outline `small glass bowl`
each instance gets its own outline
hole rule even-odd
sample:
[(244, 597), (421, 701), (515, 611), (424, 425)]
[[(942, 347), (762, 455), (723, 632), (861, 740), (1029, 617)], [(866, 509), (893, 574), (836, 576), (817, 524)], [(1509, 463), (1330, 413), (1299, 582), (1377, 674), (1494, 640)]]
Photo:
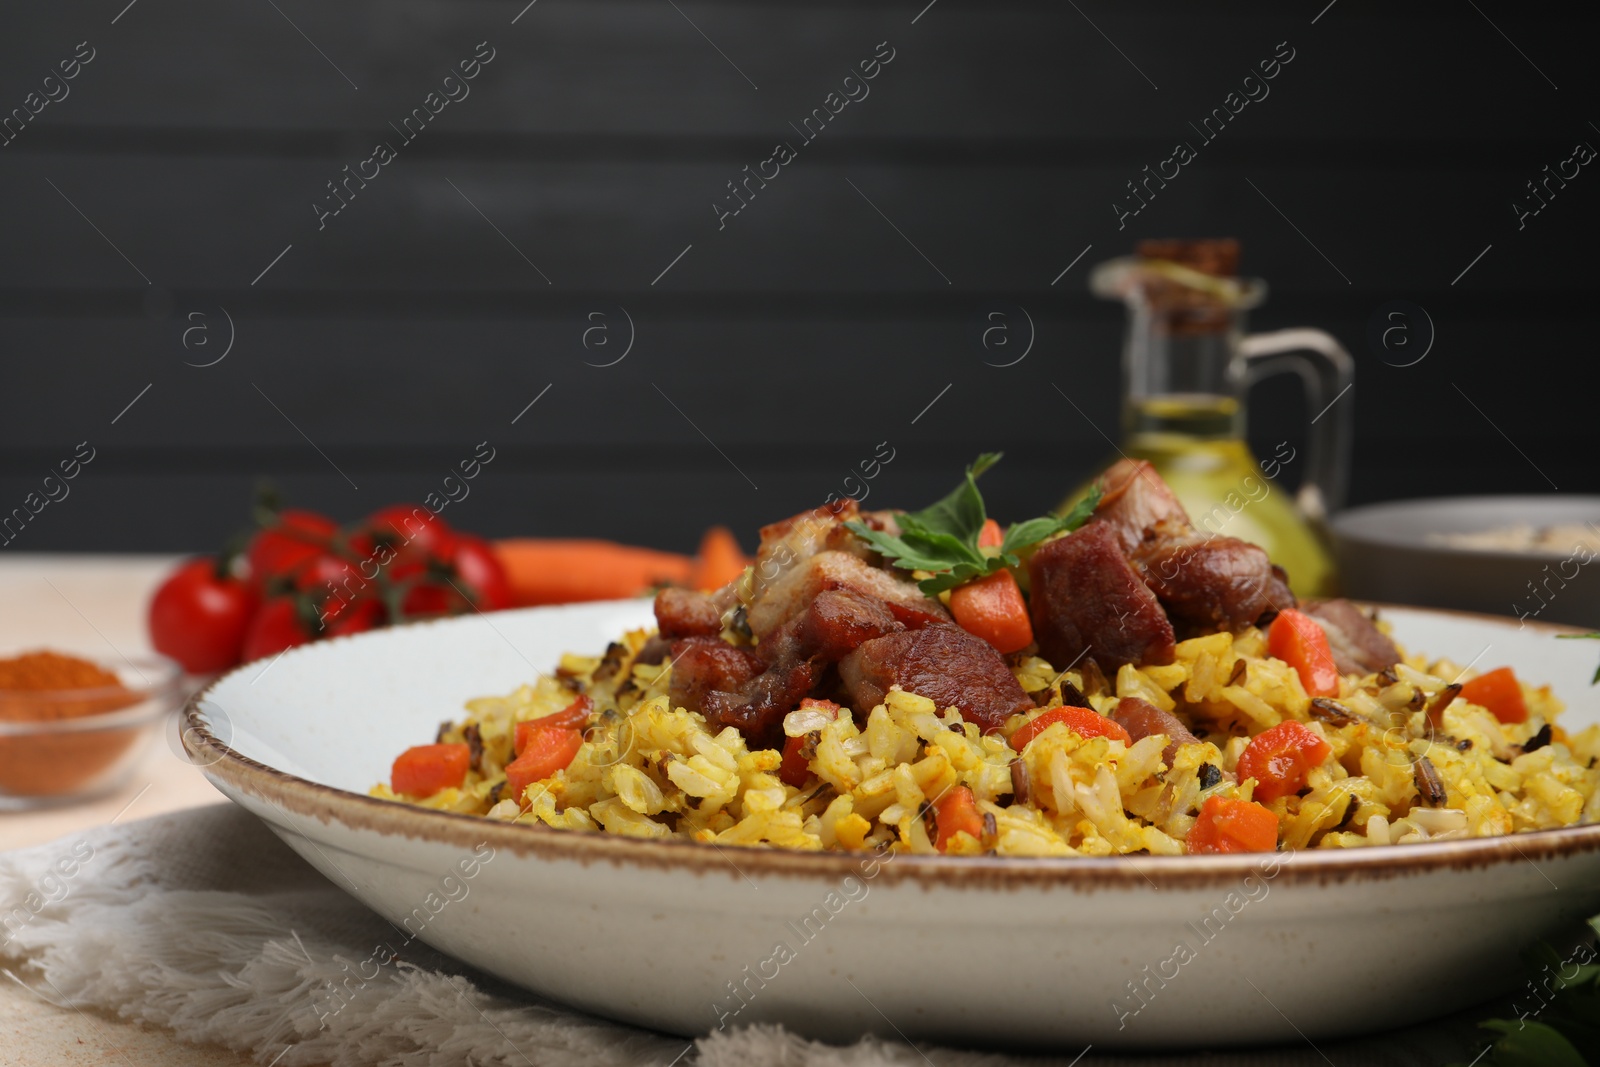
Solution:
[(154, 733), (178, 703), (183, 692), (181, 667), (165, 657), (148, 655), (121, 662), (95, 661), (119, 678), (123, 686), (56, 690), (0, 690), (0, 811), (15, 811), (82, 801), (109, 793), (123, 784)]

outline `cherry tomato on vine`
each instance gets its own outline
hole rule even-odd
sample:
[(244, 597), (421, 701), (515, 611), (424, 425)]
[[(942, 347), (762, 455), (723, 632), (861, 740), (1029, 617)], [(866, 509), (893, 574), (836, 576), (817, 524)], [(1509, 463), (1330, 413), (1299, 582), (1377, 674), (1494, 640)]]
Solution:
[(503, 609), (512, 606), (513, 599), (508, 577), (503, 566), (487, 541), (473, 535), (459, 535), (451, 561), (458, 575), (457, 583), (465, 593), (475, 596), (477, 608), (484, 611)]
[(341, 590), (347, 586), (353, 589), (359, 589), (365, 581), (354, 564), (325, 550), (308, 558), (285, 576), (291, 579), (294, 587), (300, 591)]
[(401, 600), (401, 615), (408, 619), (465, 613), (471, 610), (470, 606), (456, 590), (441, 580), (424, 580), (409, 589)]
[(363, 525), (363, 532), (374, 538), (383, 538), (396, 547), (415, 547), (442, 559), (450, 555), (455, 537), (454, 532), (436, 513), (420, 505), (399, 504), (384, 508), (370, 515)]
[(388, 560), (384, 567), (384, 573), (391, 582), (404, 583), (430, 575), (436, 579), (440, 574), (449, 573), (447, 564), (444, 560), (412, 544), (394, 549), (390, 555), (379, 557)]
[(369, 598), (354, 601), (336, 610), (328, 620), (322, 636), (343, 636), (366, 631), (383, 626), (387, 621), (387, 611), (381, 601)]
[(157, 589), (149, 605), (148, 622), (153, 648), (176, 661), (192, 674), (206, 674), (226, 669), (239, 663), (246, 632), (260, 598), (251, 584), (232, 575), (224, 563), (213, 557), (199, 557), (182, 563)]
[(338, 528), (332, 520), (311, 511), (288, 509), (279, 513), (274, 524), (261, 530), (252, 538), (247, 553), (251, 577), (258, 587), (263, 587), (273, 580), (290, 576), (301, 566), (326, 551)]
[(304, 602), (299, 596), (283, 596), (267, 600), (256, 613), (244, 637), (243, 658), (246, 662), (274, 655), (282, 651), (311, 641), (314, 635)]

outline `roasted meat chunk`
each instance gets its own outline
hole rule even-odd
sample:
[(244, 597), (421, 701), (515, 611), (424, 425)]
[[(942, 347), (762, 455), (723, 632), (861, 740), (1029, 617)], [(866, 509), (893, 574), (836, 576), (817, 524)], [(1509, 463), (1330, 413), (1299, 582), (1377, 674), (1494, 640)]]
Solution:
[(774, 666), (757, 675), (738, 694), (716, 691), (707, 693), (699, 709), (713, 730), (732, 726), (739, 730), (752, 749), (780, 747), (783, 743), (782, 718), (813, 691), (822, 675), (822, 667), (811, 660)]
[(709, 595), (698, 591), (674, 588), (660, 590), (654, 601), (654, 610), (661, 638), (669, 640), (697, 636), (716, 636), (720, 631), (722, 613), (714, 599)]
[(1189, 516), (1171, 489), (1147, 461), (1124, 459), (1113, 465), (1098, 479), (1103, 493), (1096, 507), (1093, 521), (1107, 526), (1115, 533), (1124, 552), (1132, 554), (1161, 527), (1181, 534), (1193, 529)]
[(1032, 624), (1041, 655), (1062, 670), (1086, 656), (1110, 671), (1127, 663), (1171, 663), (1174, 654), (1175, 632), (1158, 599), (1125, 556), (1114, 528), (1107, 524), (1090, 522), (1071, 534), (1042, 546), (1029, 561)]
[(822, 551), (839, 548), (842, 543), (861, 543), (863, 553), (867, 548), (844, 527), (844, 523), (861, 517), (855, 500), (847, 499), (811, 509), (760, 529), (760, 543), (752, 570), (752, 591), (755, 599), (762, 599), (769, 588), (780, 582), (797, 567)]
[(1193, 632), (1237, 631), (1296, 603), (1279, 571), (1261, 547), (1235, 538), (1192, 534), (1186, 537), (1154, 541), (1132, 555), (1139, 573), (1164, 606), (1174, 624)]
[(931, 700), (941, 709), (952, 706), (959, 708), (963, 717), (987, 732), (999, 729), (1009, 716), (1035, 707), (999, 654), (989, 643), (955, 626), (937, 625), (894, 633), (865, 642), (839, 663), (839, 674), (856, 710), (869, 710), (879, 704), (893, 685)]
[(884, 601), (846, 589), (823, 590), (811, 602), (797, 629), (798, 652), (806, 658), (816, 658), (829, 663), (837, 662), (866, 641), (905, 629)]
[(787, 571), (775, 582), (754, 596), (748, 608), (748, 619), (751, 630), (758, 638), (765, 639), (806, 610), (819, 593), (828, 590), (843, 590), (883, 602), (896, 619), (909, 628), (949, 621), (949, 613), (939, 602), (924, 596), (914, 583), (891, 572), (874, 567), (856, 555), (840, 551), (827, 550), (819, 552)]
[(780, 662), (768, 662), (754, 650), (736, 646), (715, 637), (689, 637), (672, 643), (673, 663), (669, 697), (673, 706), (700, 712), (714, 730), (734, 725), (754, 747), (778, 741), (782, 717), (813, 689), (822, 674), (822, 666), (814, 661), (787, 658)]
[(1400, 662), (1400, 653), (1392, 641), (1378, 629), (1371, 618), (1360, 608), (1348, 599), (1307, 602), (1301, 609), (1319, 623), (1327, 636), (1337, 670), (1342, 674), (1366, 674), (1381, 671)]
[(831, 666), (866, 642), (913, 627), (949, 622), (949, 614), (939, 602), (926, 597), (908, 578), (872, 563), (870, 547), (842, 524), (860, 516), (853, 500), (807, 512), (763, 529), (762, 544), (742, 615), (756, 643), (750, 648), (720, 641), (721, 621), (737, 586), (711, 596), (678, 590), (663, 591), (656, 599), (656, 613), (662, 637), (675, 639), (671, 697), (675, 705), (702, 713), (713, 728), (736, 726), (753, 745), (781, 744), (781, 717), (832, 676)]
[(738, 694), (766, 667), (753, 650), (737, 647), (715, 637), (691, 637), (675, 641), (672, 646), (672, 671), (669, 695), (673, 706), (702, 711), (707, 695), (713, 693)]
[(1099, 480), (1102, 496), (1087, 527), (1100, 526), (1115, 535), (1116, 544), (1180, 631), (1191, 633), (1241, 629), (1295, 602), (1282, 573), (1260, 547), (1238, 539), (1197, 531), (1179, 500), (1148, 462), (1125, 459), (1113, 465)]
[(1135, 742), (1152, 735), (1165, 735), (1170, 742), (1163, 751), (1163, 758), (1170, 766), (1179, 744), (1196, 742), (1196, 738), (1175, 716), (1141, 699), (1130, 697), (1120, 700), (1109, 717), (1125, 728)]

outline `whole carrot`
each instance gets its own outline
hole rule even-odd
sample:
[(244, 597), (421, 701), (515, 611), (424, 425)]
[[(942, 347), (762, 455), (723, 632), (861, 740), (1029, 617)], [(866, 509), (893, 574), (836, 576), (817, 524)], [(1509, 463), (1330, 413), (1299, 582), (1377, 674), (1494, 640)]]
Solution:
[(511, 539), (495, 543), (495, 551), (506, 571), (515, 604), (521, 606), (625, 598), (662, 584), (686, 584), (690, 579), (695, 563), (687, 556), (601, 540)]
[(730, 529), (723, 526), (715, 526), (708, 529), (702, 538), (689, 585), (699, 590), (712, 591), (720, 588), (738, 577), (750, 563)]

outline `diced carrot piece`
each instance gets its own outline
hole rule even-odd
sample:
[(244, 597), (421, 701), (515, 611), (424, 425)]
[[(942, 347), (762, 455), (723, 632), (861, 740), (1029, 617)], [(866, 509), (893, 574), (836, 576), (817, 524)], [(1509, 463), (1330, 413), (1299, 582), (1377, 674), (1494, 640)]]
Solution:
[[(796, 788), (804, 786), (810, 776), (809, 761), (801, 753), (806, 740), (805, 736), (786, 738), (779, 774), (780, 780)], [(837, 719), (842, 709), (838, 703), (828, 700), (813, 698), (803, 698), (798, 706), (802, 709), (818, 710), (828, 713)]]
[(944, 793), (934, 804), (937, 832), (935, 847), (941, 852), (945, 851), (948, 842), (957, 832), (965, 832), (981, 841), (984, 823), (973, 794), (967, 786), (957, 786)]
[(1210, 796), (1204, 803), (1197, 819), (1186, 838), (1185, 849), (1190, 854), (1215, 854), (1275, 851), (1280, 819), (1272, 811), (1257, 803), (1219, 796)]
[(798, 788), (802, 788), (810, 777), (809, 762), (802, 753), (806, 736), (788, 737), (783, 748), (782, 761), (778, 776), (785, 784)]
[(529, 785), (548, 778), (569, 765), (583, 744), (583, 738), (580, 730), (558, 727), (548, 727), (531, 732), (521, 752), (516, 759), (505, 768), (509, 798), (523, 803), (523, 794)]
[(1337, 697), (1339, 690), (1339, 676), (1325, 632), (1313, 618), (1293, 609), (1285, 609), (1278, 614), (1268, 630), (1268, 654), (1288, 664), (1296, 670), (1307, 694), (1313, 697)]
[(1027, 605), (1015, 578), (1009, 570), (1002, 570), (959, 587), (951, 592), (950, 609), (956, 621), (963, 629), (987, 641), (1003, 654), (1019, 651), (1033, 642), (1033, 633)]
[(1528, 713), (1521, 687), (1511, 667), (1503, 667), (1485, 673), (1465, 683), (1458, 695), (1462, 699), (1485, 708), (1495, 715), (1502, 723), (1521, 723), (1527, 721)]
[(391, 789), (397, 794), (419, 797), (428, 797), (446, 788), (459, 788), (463, 783), (471, 762), (470, 747), (463, 743), (413, 746), (402, 753), (393, 763), (391, 773)]
[(978, 547), (983, 548), (998, 548), (1003, 544), (1004, 536), (1002, 529), (997, 521), (991, 518), (985, 520), (978, 537)]
[(1330, 744), (1301, 722), (1291, 720), (1280, 723), (1253, 738), (1238, 760), (1237, 771), (1240, 779), (1254, 778), (1258, 783), (1254, 791), (1255, 797), (1269, 801), (1298, 792), (1305, 784), (1309, 772), (1324, 762), (1331, 753)]
[(1075, 707), (1061, 707), (1047, 710), (1017, 729), (1010, 737), (1010, 746), (1017, 751), (1022, 751), (1028, 743), (1054, 723), (1062, 723), (1083, 738), (1106, 737), (1119, 740), (1128, 745), (1132, 744), (1132, 737), (1123, 726), (1089, 708)]
[(517, 723), (514, 734), (514, 752), (520, 756), (535, 731), (554, 728), (567, 729), (581, 729), (587, 726), (593, 710), (593, 700), (587, 695), (581, 695), (563, 711), (536, 719)]

